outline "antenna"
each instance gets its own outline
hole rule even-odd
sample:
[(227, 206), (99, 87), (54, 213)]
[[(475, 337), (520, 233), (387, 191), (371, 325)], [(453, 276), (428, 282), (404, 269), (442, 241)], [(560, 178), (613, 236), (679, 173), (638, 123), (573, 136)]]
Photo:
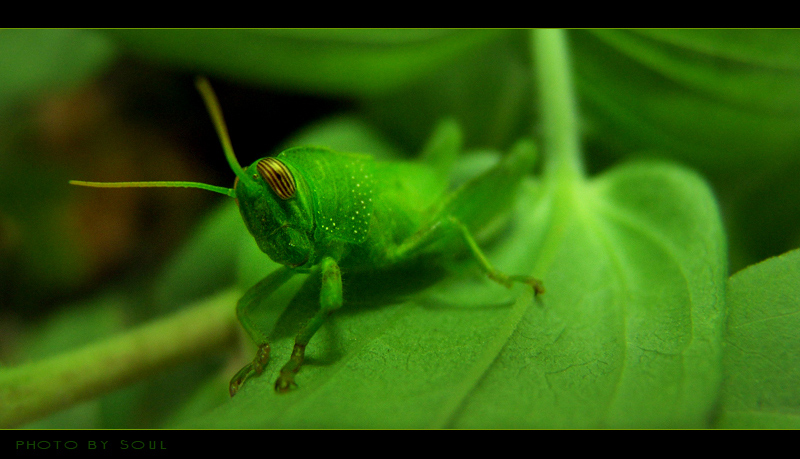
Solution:
[[(218, 100), (207, 78), (199, 76), (196, 81), (196, 86), (203, 99), (219, 137), (227, 160), (232, 170), (240, 180), (245, 180), (246, 176), (234, 153)], [(101, 188), (157, 187), (170, 187), (197, 188), (222, 194), (236, 198), (234, 189), (196, 182), (176, 181), (121, 182), (97, 182), (70, 180), (69, 183), (73, 185)]]

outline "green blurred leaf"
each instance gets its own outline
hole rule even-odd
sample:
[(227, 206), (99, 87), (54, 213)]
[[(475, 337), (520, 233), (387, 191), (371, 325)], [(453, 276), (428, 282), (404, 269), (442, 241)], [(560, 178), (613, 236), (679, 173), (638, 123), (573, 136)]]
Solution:
[(285, 143), (279, 150), (301, 145), (320, 145), (334, 150), (372, 155), (377, 159), (390, 159), (399, 157), (398, 148), (389, 142), (373, 128), (358, 118), (347, 116), (337, 116), (317, 122), (304, 128)]
[[(42, 323), (30, 328), (24, 339), (19, 344), (19, 353), (15, 356), (21, 362), (40, 361), (109, 337), (124, 330), (128, 320), (125, 313), (129, 300), (118, 293), (104, 295), (81, 304), (68, 305), (61, 310), (45, 319)], [(103, 426), (109, 415), (119, 415), (117, 400), (126, 398), (126, 393), (117, 394), (87, 401), (27, 425), (28, 429), (89, 428), (97, 428)]]
[(573, 32), (576, 74), (581, 92), (588, 102), (585, 106), (596, 128), (595, 134), (619, 154), (640, 149), (656, 149), (706, 167), (752, 167), (753, 160), (775, 160), (795, 156), (800, 134), (796, 127), (800, 119), (800, 63), (798, 30), (593, 30)]
[(662, 75), (694, 91), (715, 99), (750, 108), (757, 112), (763, 111), (786, 112), (790, 114), (797, 114), (800, 101), (800, 88), (796, 84), (800, 75), (800, 33), (796, 30), (641, 30), (629, 33), (622, 31), (597, 30), (594, 34), (622, 52)]
[(200, 299), (221, 289), (233, 285), (236, 279), (237, 260), (241, 243), (253, 241), (243, 223), (237, 207), (233, 201), (228, 199), (207, 215), (205, 219), (199, 223), (194, 233), (166, 264), (155, 282), (154, 289), (154, 299), (162, 309), (171, 310)]
[(729, 312), (727, 322), (725, 357), (725, 377), (719, 427), (726, 428), (787, 428), (796, 429), (800, 427), (800, 336), (797, 332), (800, 326), (800, 250), (795, 250), (744, 269), (731, 277), (728, 284)]
[(118, 29), (107, 32), (117, 38), (129, 49), (144, 56), (165, 61), (197, 72), (224, 75), (238, 80), (279, 86), (296, 90), (345, 95), (373, 95), (393, 90), (435, 70), (454, 58), (490, 41), (505, 32), (494, 30), (355, 29), (299, 29), (247, 29), (243, 30), (223, 29), (140, 30)]
[[(0, 278), (7, 282), (0, 297), (16, 304), (35, 304), (55, 292), (73, 287), (85, 278), (88, 271), (80, 250), (70, 243), (74, 241), (62, 185), (67, 178), (64, 170), (42, 154), (42, 138), (36, 137), (46, 118), (32, 119), (32, 108), (54, 94), (62, 94), (70, 87), (77, 86), (106, 69), (116, 55), (113, 45), (107, 38), (92, 31), (49, 29), (1, 29), (0, 34)], [(37, 181), (23, 171), (37, 170)]]
[(0, 110), (4, 109), (12, 102), (36, 95), (40, 91), (52, 89), (77, 83), (95, 74), (109, 64), (115, 55), (114, 48), (109, 40), (93, 31), (54, 29), (2, 29), (0, 33), (0, 61), (4, 67), (0, 74)]
[(491, 43), (457, 59), (429, 76), (388, 94), (363, 100), (360, 105), (370, 119), (408, 148), (413, 149), (422, 144), (429, 134), (430, 128), (443, 118), (455, 118), (463, 128), (465, 145), (471, 148), (508, 148), (521, 137), (530, 135), (533, 122), (531, 95), (532, 83), (525, 31), (511, 31)]

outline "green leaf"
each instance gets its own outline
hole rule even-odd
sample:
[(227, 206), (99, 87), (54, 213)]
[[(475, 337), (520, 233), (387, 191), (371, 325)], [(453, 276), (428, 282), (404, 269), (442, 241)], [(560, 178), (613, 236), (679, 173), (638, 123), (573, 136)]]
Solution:
[(726, 343), (724, 364), (725, 372), (722, 403), (718, 428), (800, 428), (800, 336), (797, 332), (800, 326), (800, 250), (795, 250), (744, 269), (731, 277), (728, 284), (729, 313), (727, 323)]
[(798, 30), (593, 30), (573, 32), (576, 75), (580, 90), (587, 101), (584, 107), (594, 123), (598, 137), (620, 154), (644, 148), (653, 149), (707, 167), (752, 167), (751, 160), (794, 158), (800, 132), (796, 128), (800, 115), (800, 54), (798, 50)]
[(571, 202), (551, 203), (550, 218), (539, 219), (539, 225), (551, 226), (550, 234), (541, 250), (546, 258), (537, 263), (550, 265), (543, 277), (547, 288), (542, 308), (530, 308), (485, 377), (465, 401), (454, 425), (461, 427), (703, 427), (715, 402), (720, 378), (720, 346), (725, 268), (724, 236), (713, 197), (700, 178), (680, 168), (659, 164), (641, 164), (622, 167), (597, 178)]
[(121, 41), (126, 48), (145, 56), (161, 60), (199, 72), (223, 75), (250, 82), (271, 84), (303, 91), (317, 91), (331, 94), (372, 95), (392, 90), (429, 73), (454, 58), (490, 41), (504, 32), (489, 30), (348, 30), (344, 29), (326, 30), (317, 29), (285, 30), (248, 29), (244, 30), (220, 29), (142, 30), (120, 29), (107, 32)]
[(252, 240), (243, 224), (236, 204), (227, 198), (202, 221), (184, 246), (180, 247), (166, 264), (155, 281), (154, 290), (154, 298), (158, 305), (166, 309), (174, 309), (212, 294), (235, 283), (239, 246)]
[[(208, 428), (361, 427), (411, 428), (430, 427), (705, 427), (718, 395), (725, 272), (724, 238), (713, 196), (699, 177), (682, 169), (661, 164), (631, 165), (601, 176), (584, 189), (575, 184), (576, 200), (557, 204), (546, 188), (531, 181), (523, 190), (513, 231), (491, 250), (491, 262), (511, 272), (531, 272), (543, 278), (548, 292), (534, 302), (530, 291), (520, 288), (508, 291), (469, 272), (441, 277), (441, 273), (395, 272), (346, 279), (347, 303), (306, 349), (310, 362), (296, 378), (301, 388), (286, 395), (277, 395), (272, 388), (279, 367), (288, 357), (298, 325), (314, 311), (319, 293), (318, 280), (310, 279), (288, 306), (269, 305), (284, 312), (276, 326), (272, 360), (263, 375), (250, 381), (231, 402), (183, 426)], [(442, 280), (418, 295), (402, 299), (438, 280)]]
[(473, 51), (443, 67), (428, 77), (407, 85), (392, 93), (363, 100), (360, 104), (366, 115), (383, 129), (412, 150), (424, 142), (431, 127), (445, 117), (456, 118), (464, 130), (464, 141), (466, 146), (508, 148), (522, 136), (530, 135), (531, 117), (531, 72), (527, 57), (526, 31), (510, 31), (487, 45)]

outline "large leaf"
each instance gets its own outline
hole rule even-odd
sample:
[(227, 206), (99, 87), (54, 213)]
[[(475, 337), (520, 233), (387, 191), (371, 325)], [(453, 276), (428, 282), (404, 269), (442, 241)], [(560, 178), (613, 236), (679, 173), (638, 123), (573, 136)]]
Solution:
[(718, 426), (726, 428), (800, 428), (800, 336), (797, 331), (800, 327), (800, 250), (795, 250), (744, 269), (730, 278), (728, 286), (729, 312), (727, 323), (725, 358), (725, 381), (723, 387), (723, 400)]
[(536, 300), (522, 287), (509, 291), (467, 273), (451, 275), (418, 295), (412, 294), (440, 278), (440, 272), (392, 272), (345, 279), (347, 303), (306, 349), (310, 362), (297, 377), (300, 388), (285, 396), (273, 391), (277, 370), (288, 357), (298, 324), (317, 308), (319, 281), (311, 278), (288, 306), (275, 304), (273, 360), (263, 375), (250, 381), (235, 398), (207, 415), (191, 420), (184, 426), (210, 428), (345, 427), (705, 427), (717, 397), (721, 373), (721, 343), (725, 272), (725, 241), (714, 199), (700, 178), (674, 166), (647, 164), (619, 168), (587, 184), (572, 183), (571, 199), (562, 199), (548, 187), (531, 181), (523, 188), (513, 231), (490, 252), (493, 263), (510, 272), (531, 272), (543, 278), (548, 292)]
[(454, 425), (467, 427), (703, 427), (716, 398), (720, 375), (720, 345), (725, 267), (724, 237), (714, 201), (706, 185), (696, 176), (673, 166), (645, 164), (624, 167), (599, 177), (585, 189), (575, 188), (575, 200), (562, 203), (545, 224), (552, 226), (542, 250), (548, 291), (540, 308), (529, 308), (481, 383), (465, 395), (462, 409), (454, 416)]

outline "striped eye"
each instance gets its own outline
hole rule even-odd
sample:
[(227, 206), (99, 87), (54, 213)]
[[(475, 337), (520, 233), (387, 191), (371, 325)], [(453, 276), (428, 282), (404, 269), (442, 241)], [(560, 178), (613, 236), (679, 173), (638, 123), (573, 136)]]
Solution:
[(257, 163), (257, 171), (279, 197), (284, 200), (291, 198), (295, 194), (296, 188), (294, 179), (288, 168), (279, 160), (270, 157), (262, 159)]

